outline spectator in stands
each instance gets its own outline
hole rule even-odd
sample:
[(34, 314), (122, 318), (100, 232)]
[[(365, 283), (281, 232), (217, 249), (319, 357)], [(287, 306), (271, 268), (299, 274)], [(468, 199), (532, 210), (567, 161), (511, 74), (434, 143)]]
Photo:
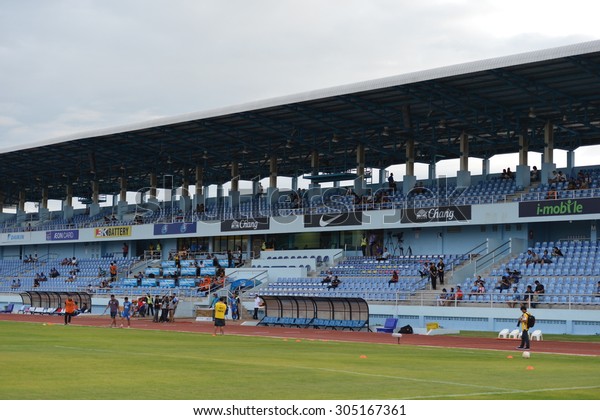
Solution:
[(527, 268), (530, 264), (533, 264), (535, 266), (539, 262), (539, 258), (537, 254), (533, 251), (530, 248), (527, 252), (527, 257), (525, 263)]
[(506, 301), (508, 306), (512, 308), (519, 304), (520, 306), (522, 299), (518, 291), (518, 289), (515, 285), (512, 289), (512, 291), (508, 293), (507, 299)]
[(12, 281), (11, 288), (16, 289), (21, 287), (20, 279), (13, 279)]
[(233, 268), (233, 254), (231, 250), (228, 250), (227, 252), (228, 268)]
[(70, 265), (74, 266), (78, 266), (78, 261), (76, 257), (74, 255), (73, 258), (72, 257)]
[(507, 177), (506, 179), (510, 180), (514, 178), (514, 174), (509, 167), (508, 169), (507, 167), (506, 173)]
[(548, 180), (548, 184), (553, 184), (559, 182), (559, 176), (556, 170), (553, 170), (551, 175), (549, 176)]
[(390, 175), (388, 178), (388, 186), (391, 192), (394, 194), (396, 193), (396, 183), (394, 179), (393, 173), (390, 173)]
[(383, 253), (376, 259), (379, 261), (385, 261), (391, 257), (391, 255), (388, 250), (386, 246), (383, 250)]
[(40, 286), (40, 283), (38, 279), (36, 278), (34, 278), (34, 280), (33, 287), (36, 288)]
[(392, 274), (392, 276), (388, 283), (388, 286), (391, 286), (392, 283), (398, 283), (399, 279), (398, 273), (395, 269)]
[(438, 262), (436, 266), (437, 270), (438, 279), (441, 285), (445, 284), (444, 283), (444, 276), (445, 264), (442, 257), (440, 257)]
[(50, 271), (50, 273), (49, 274), (51, 278), (55, 278), (59, 276), (61, 274), (56, 270), (57, 269), (53, 267)]
[(600, 281), (598, 281), (597, 284), (596, 297), (600, 297)]
[(429, 272), (432, 289), (432, 290), (436, 290), (437, 280), (438, 275), (437, 270), (437, 268), (433, 262), (431, 262), (429, 266)]
[(341, 282), (341, 280), (339, 280), (338, 276), (334, 276), (334, 277), (331, 281), (331, 282), (327, 287), (328, 289), (337, 288)]
[(437, 302), (437, 306), (445, 306), (448, 298), (448, 294), (446, 289), (444, 288), (443, 288), (441, 293), (438, 295)]
[(540, 265), (543, 266), (543, 264), (550, 264), (553, 262), (548, 252), (548, 250), (544, 250), (543, 254), (540, 259)]
[(566, 182), (567, 180), (566, 176), (562, 171), (558, 171), (558, 182)]
[(332, 273), (329, 269), (326, 273), (326, 275), (321, 282), (321, 284), (330, 283), (331, 283), (332, 277)]
[(521, 279), (521, 275), (520, 271), (516, 270), (511, 270), (511, 269), (507, 267), (506, 270), (506, 275), (511, 283), (519, 283), (520, 279)]
[(533, 303), (534, 296), (534, 292), (531, 285), (527, 285), (526, 290), (524, 294), (524, 300), (529, 306), (533, 307), (532, 303)]
[(420, 271), (419, 269), (418, 271), (422, 279), (429, 276), (429, 264), (426, 262), (425, 262), (423, 267)]
[(509, 290), (511, 285), (511, 284), (507, 276), (502, 276), (501, 280), (500, 280), (495, 288), (497, 291), (498, 289), (500, 294), (504, 290)]
[(552, 251), (552, 253), (551, 255), (555, 257), (562, 257), (564, 256), (561, 250), (556, 246), (555, 246)]
[(539, 181), (540, 178), (539, 173), (537, 166), (533, 166), (533, 167), (530, 173), (530, 180), (531, 182), (535, 182)]
[(123, 258), (127, 258), (129, 253), (129, 247), (127, 243), (123, 243), (122, 252)]
[(545, 198), (548, 200), (553, 200), (558, 199), (558, 193), (555, 186), (552, 186), (548, 191)]
[(116, 281), (117, 277), (118, 269), (116, 264), (113, 260), (113, 262), (111, 262), (109, 267), (110, 277), (110, 281), (112, 282)]
[(458, 285), (456, 286), (455, 299), (456, 301), (460, 301), (463, 300), (464, 296), (464, 294), (462, 290), (460, 285)]
[(537, 303), (543, 301), (543, 294), (545, 294), (545, 290), (544, 285), (540, 283), (541, 282), (537, 280), (535, 281), (534, 282), (535, 286), (534, 293), (534, 299), (533, 299), (536, 304), (532, 303), (531, 307), (534, 308), (537, 306)]
[(364, 258), (367, 254), (367, 239), (366, 235), (363, 234), (360, 245), (361, 247), (362, 255)]
[(66, 265), (70, 265), (71, 261), (71, 260), (65, 257), (61, 262), (61, 265), (65, 266)]

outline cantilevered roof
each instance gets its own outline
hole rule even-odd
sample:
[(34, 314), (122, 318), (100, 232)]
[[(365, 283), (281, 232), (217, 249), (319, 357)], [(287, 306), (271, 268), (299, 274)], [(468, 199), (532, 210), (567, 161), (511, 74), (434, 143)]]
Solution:
[(196, 166), (203, 169), (205, 185), (224, 183), (231, 179), (231, 162), (238, 161), (240, 179), (247, 180), (269, 176), (269, 158), (274, 155), (278, 160), (278, 176), (295, 176), (311, 172), (311, 158), (314, 151), (319, 152), (319, 172), (338, 173), (356, 167), (356, 149), (364, 144), (366, 167), (385, 167), (406, 162), (406, 141), (415, 139), (416, 162), (430, 163), (438, 157), (447, 159), (459, 157), (459, 138), (463, 132), (469, 137), (469, 155), (481, 158), (518, 151), (518, 135), (528, 137), (530, 151), (542, 151), (544, 146), (544, 127), (548, 121), (554, 125), (554, 148), (572, 150), (581, 146), (600, 144), (600, 40), (568, 46), (445, 67), (207, 111), (58, 138), (21, 149), (15, 147), (3, 150), (0, 156), (0, 174), (6, 205), (17, 203), (19, 190), (25, 191), (27, 201), (40, 201), (42, 187), (47, 187), (49, 199), (63, 199), (67, 185), (73, 185), (75, 196), (89, 196), (91, 180), (99, 181), (101, 194), (118, 193), (120, 176), (126, 177), (129, 191), (148, 188), (151, 173), (173, 175), (175, 185), (180, 185), (185, 177), (194, 184)]

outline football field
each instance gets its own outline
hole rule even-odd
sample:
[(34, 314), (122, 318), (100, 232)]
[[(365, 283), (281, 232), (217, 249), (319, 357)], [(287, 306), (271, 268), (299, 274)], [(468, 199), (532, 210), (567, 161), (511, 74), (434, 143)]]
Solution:
[(214, 336), (204, 333), (133, 329), (114, 329), (86, 326), (2, 321), (0, 325), (0, 368), (4, 379), (0, 384), (0, 399), (66, 400), (389, 400), (433, 400), (448, 399), (517, 400), (524, 399), (597, 400), (600, 396), (600, 358), (593, 356), (580, 356), (532, 352), (531, 359), (523, 359), (518, 350), (506, 351), (334, 341), (323, 339), (302, 339), (236, 335)]

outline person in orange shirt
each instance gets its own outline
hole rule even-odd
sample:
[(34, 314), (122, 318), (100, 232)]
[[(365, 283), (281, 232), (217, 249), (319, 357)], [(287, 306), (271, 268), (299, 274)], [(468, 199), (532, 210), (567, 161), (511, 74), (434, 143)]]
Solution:
[(65, 311), (64, 324), (68, 326), (71, 322), (72, 317), (75, 313), (77, 309), (77, 305), (70, 296), (65, 302)]

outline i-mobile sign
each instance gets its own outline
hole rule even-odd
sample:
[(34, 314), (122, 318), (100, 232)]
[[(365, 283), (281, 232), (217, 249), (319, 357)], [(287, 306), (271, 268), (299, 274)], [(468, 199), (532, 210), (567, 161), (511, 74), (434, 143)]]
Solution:
[(594, 198), (589, 199), (575, 199), (551, 200), (524, 202), (519, 202), (519, 217), (535, 217), (558, 216), (568, 216), (597, 213), (600, 213), (600, 199)]
[(343, 213), (325, 214), (317, 215), (319, 214), (304, 215), (304, 227), (314, 227), (325, 228), (334, 227), (353, 226), (362, 225), (362, 212), (350, 212), (348, 213)]

